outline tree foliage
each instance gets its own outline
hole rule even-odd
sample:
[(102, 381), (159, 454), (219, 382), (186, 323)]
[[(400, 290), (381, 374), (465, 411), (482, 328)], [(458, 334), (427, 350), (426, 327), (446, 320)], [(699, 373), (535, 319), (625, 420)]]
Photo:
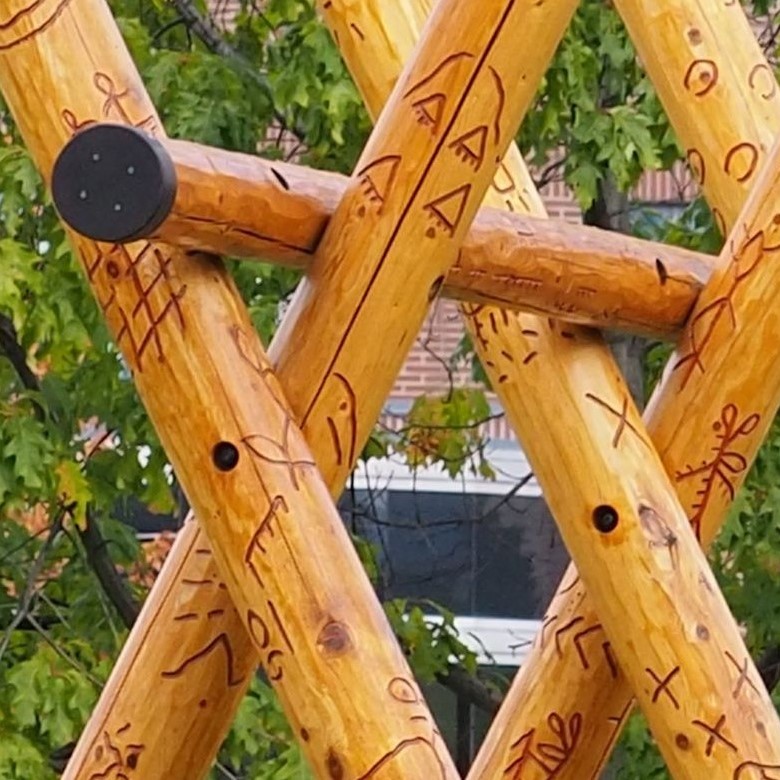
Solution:
[[(164, 454), (87, 287), (45, 191), (7, 111), (0, 108), (0, 492), (0, 777), (47, 780), (84, 724), (126, 636), (128, 617), (150, 583), (149, 561), (121, 518), (123, 499), (133, 497), (156, 512), (182, 512), (183, 506)], [(191, 14), (206, 18), (203, 4), (181, 0), (112, 0), (111, 6), (169, 134), (233, 150), (297, 159), (317, 167), (350, 172), (365, 142), (371, 125), (336, 49), (308, 0), (269, 0), (261, 10), (246, 1), (230, 32), (211, 26), (211, 37), (196, 32)], [(647, 169), (668, 168), (681, 157), (674, 137), (614, 9), (598, 0), (584, 0), (518, 138), (542, 180), (563, 176), (584, 208), (591, 205), (607, 177), (629, 191)], [(780, 430), (774, 429), (712, 557), (728, 599), (745, 627), (751, 648), (757, 655), (777, 647), (780, 600), (773, 586), (780, 570)], [(447, 395), (417, 399), (401, 434), (378, 429), (363, 454), (367, 458), (399, 451), (412, 466), (437, 463), (454, 476), (466, 468), (491, 477), (478, 424), (491, 414), (483, 391), (454, 387)], [(219, 759), (235, 776), (279, 779), (305, 776), (301, 757), (268, 686), (258, 679), (244, 703)], [(458, 640), (449, 612), (431, 624), (417, 605), (393, 601), (386, 610), (417, 672), (426, 680), (447, 678), (454, 657), (468, 674), (475, 673), (475, 658)], [(229, 260), (258, 332), (268, 341), (299, 276), (292, 270)], [(706, 207), (699, 201), (673, 224), (656, 216), (639, 224), (647, 235), (711, 251), (719, 240)], [(635, 721), (624, 739), (628, 777), (659, 777), (664, 771), (640, 722)], [(649, 351), (648, 382), (652, 380), (669, 349), (659, 344)], [(94, 562), (101, 549), (117, 579), (100, 576)], [(356, 539), (368, 571), (380, 576), (368, 545)], [(453, 361), (474, 360), (467, 343)]]

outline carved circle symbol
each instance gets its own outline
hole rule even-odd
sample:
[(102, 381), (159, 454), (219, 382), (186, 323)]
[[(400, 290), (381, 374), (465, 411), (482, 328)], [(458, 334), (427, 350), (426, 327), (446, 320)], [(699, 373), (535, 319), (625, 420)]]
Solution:
[(724, 161), (724, 171), (738, 182), (742, 183), (748, 180), (754, 172), (757, 166), (759, 155), (757, 147), (753, 144), (749, 142), (742, 142), (732, 147), (727, 154)]
[(696, 59), (689, 66), (684, 77), (684, 87), (696, 97), (703, 97), (713, 89), (718, 82), (719, 74), (718, 67), (714, 60), (706, 59)]
[(749, 87), (754, 90), (760, 90), (761, 86), (758, 82), (763, 82), (763, 90), (759, 92), (759, 96), (765, 100), (769, 100), (775, 96), (777, 89), (777, 82), (773, 73), (769, 66), (765, 63), (759, 63), (751, 69), (748, 78)]
[(610, 505), (599, 505), (593, 511), (593, 522), (596, 529), (602, 533), (610, 533), (617, 528), (619, 521), (619, 516), (617, 510)]
[(212, 460), (217, 469), (224, 472), (228, 472), (234, 469), (238, 464), (240, 456), (237, 447), (230, 442), (225, 441), (221, 441), (214, 446), (212, 452)]
[(684, 734), (680, 733), (675, 737), (675, 742), (678, 747), (683, 750), (688, 750), (690, 746), (690, 739)]

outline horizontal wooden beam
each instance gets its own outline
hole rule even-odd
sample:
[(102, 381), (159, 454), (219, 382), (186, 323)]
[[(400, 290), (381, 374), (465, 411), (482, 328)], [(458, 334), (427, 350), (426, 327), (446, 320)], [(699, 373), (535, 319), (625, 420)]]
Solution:
[[(82, 201), (83, 190), (56, 199), (63, 214), (79, 231), (89, 233), (85, 223), (91, 221), (111, 233), (93, 237), (104, 240), (148, 237), (176, 245), (231, 256), (255, 258), (306, 269), (335, 208), (344, 193), (348, 179), (341, 175), (216, 149), (184, 141), (148, 141), (150, 157), (136, 160), (128, 152), (127, 127), (98, 126), (77, 136), (77, 150), (70, 157), (113, 149), (119, 173), (131, 169), (137, 177), (143, 163), (157, 158), (161, 170), (152, 172), (161, 181), (159, 202), (149, 202), (150, 186), (138, 187), (140, 201), (136, 203), (121, 176), (113, 193), (93, 191)], [(582, 324), (668, 338), (681, 328), (709, 274), (713, 257), (670, 246), (588, 227), (483, 208), (473, 224), (458, 261), (445, 279), (442, 294), (458, 300), (538, 313)], [(67, 166), (61, 164), (62, 178), (70, 180)], [(382, 186), (367, 178), (365, 187)]]

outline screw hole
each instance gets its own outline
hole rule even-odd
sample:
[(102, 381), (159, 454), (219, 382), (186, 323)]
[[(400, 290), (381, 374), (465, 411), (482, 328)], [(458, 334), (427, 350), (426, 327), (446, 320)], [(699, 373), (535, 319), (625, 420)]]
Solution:
[(212, 451), (212, 459), (216, 468), (224, 472), (232, 471), (238, 464), (239, 460), (239, 452), (235, 445), (229, 442), (223, 441), (216, 444)]
[(602, 533), (609, 533), (615, 530), (619, 521), (619, 516), (617, 510), (610, 505), (599, 505), (593, 511), (593, 522), (595, 527)]

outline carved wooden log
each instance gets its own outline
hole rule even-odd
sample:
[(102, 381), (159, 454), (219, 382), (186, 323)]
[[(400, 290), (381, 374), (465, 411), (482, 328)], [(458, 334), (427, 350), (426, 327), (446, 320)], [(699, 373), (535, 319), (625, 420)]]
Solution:
[[(307, 328), (290, 326), (294, 338), (283, 338), (276, 345), (283, 359), (280, 372), (287, 378), (287, 384), (299, 391), (296, 410), (305, 420), (310, 440), (319, 450), (314, 456), (322, 463), (331, 484), (343, 482), (361, 442), (372, 425), (395, 374), (388, 369), (384, 390), (377, 374), (349, 358), (342, 348), (350, 337), (360, 342), (358, 333), (361, 328), (374, 340), (377, 334), (376, 322), (396, 322), (396, 330), (404, 329), (394, 348), (381, 351), (383, 357), (401, 364), (405, 350), (417, 332), (414, 323), (406, 320), (423, 319), (428, 289), (438, 279), (436, 264), (443, 268), (456, 257), (458, 241), (452, 240), (456, 232), (462, 236), (479, 200), (479, 189), (486, 187), (491, 177), (488, 165), (475, 177), (469, 165), (453, 166), (452, 161), (459, 157), (453, 148), (443, 145), (434, 136), (440, 125), (444, 135), (451, 136), (454, 144), (460, 133), (469, 132), (469, 115), (491, 112), (490, 138), (486, 139), (486, 148), (495, 154), (502, 144), (507, 144), (523, 104), (529, 104), (535, 85), (551, 55), (557, 37), (550, 32), (547, 20), (538, 14), (535, 22), (539, 28), (539, 60), (527, 75), (515, 65), (511, 29), (517, 19), (512, 19), (511, 4), (458, 9), (455, 15), (462, 29), (469, 31), (471, 51), (449, 52), (442, 38), (436, 40), (443, 70), (436, 70), (434, 77), (452, 98), (447, 105), (434, 94), (431, 102), (422, 92), (428, 87), (425, 59), (417, 63), (409, 78), (421, 79), (398, 96), (399, 107), (411, 111), (403, 116), (401, 125), (390, 133), (392, 143), (400, 144), (405, 163), (392, 157), (370, 161), (352, 184), (341, 220), (350, 223), (346, 227), (368, 232), (370, 242), (386, 241), (385, 268), (388, 255), (405, 256), (405, 262), (416, 272), (420, 265), (397, 241), (399, 234), (408, 236), (414, 246), (419, 244), (418, 231), (421, 230), (431, 248), (438, 248), (438, 262), (413, 275), (396, 266), (397, 275), (378, 271), (373, 278), (362, 280), (367, 286), (362, 289), (354, 280), (361, 275), (336, 268), (333, 274), (346, 273), (351, 287), (352, 300), (363, 305), (357, 315), (344, 286), (339, 289), (339, 305), (344, 308), (352, 329), (346, 335), (334, 326), (333, 312), (328, 313), (328, 328), (316, 328), (318, 347), (328, 344), (334, 358), (320, 356), (320, 374), (316, 373), (311, 353), (306, 360), (297, 354), (289, 354), (290, 346), (311, 352), (313, 339), (306, 338)], [(374, 738), (379, 743), (369, 748), (381, 757), (372, 764), (360, 766), (362, 755), (357, 749), (354, 755), (338, 755), (335, 744), (346, 736), (339, 732), (333, 716), (309, 727), (293, 719), (317, 768), (334, 776), (347, 772), (356, 776), (373, 776), (378, 771), (382, 777), (423, 776), (429, 770), (434, 776), (450, 776), (452, 767), (440, 756), (437, 758), (432, 746), (437, 737), (416, 691), (411, 683), (402, 692), (391, 679), (376, 705), (385, 708), (395, 702), (409, 719), (410, 736), (389, 746)], [(109, 59), (103, 60), (114, 88), (112, 102), (102, 104), (104, 117), (108, 108), (116, 109), (118, 98), (127, 98), (127, 102), (118, 104), (125, 113), (131, 104), (134, 110), (117, 118), (131, 121), (140, 106), (151, 112), (121, 46), (110, 39), (102, 6), (71, 0), (68, 16), (56, 15), (37, 36), (12, 43), (7, 50), (15, 49), (15, 72), (24, 72), (20, 56), (27, 47), (34, 50), (29, 54), (35, 60), (38, 50), (34, 47), (42, 37), (47, 46), (47, 56), (39, 58), (61, 77), (58, 87), (60, 97), (69, 88), (79, 112), (68, 110), (67, 127), (75, 129), (76, 118), (83, 115), (88, 99), (77, 90), (72, 76), (65, 87), (63, 73), (68, 73), (63, 60), (58, 60), (52, 53), (54, 32), (66, 31), (81, 39), (99, 39), (104, 50), (111, 52)], [(166, 703), (162, 695), (168, 695), (170, 687), (164, 693), (156, 673), (167, 665), (170, 640), (163, 633), (145, 633), (144, 658), (154, 660), (143, 668), (137, 666), (138, 654), (126, 653), (124, 670), (140, 677), (136, 686), (130, 677), (111, 681), (110, 690), (122, 699), (122, 709), (109, 712), (109, 702), (104, 697), (101, 710), (78, 749), (70, 775), (90, 774), (89, 762), (107, 755), (106, 734), (114, 734), (117, 739), (134, 739), (124, 728), (128, 712), (148, 713), (148, 701), (154, 696), (157, 711), (173, 712), (177, 710), (179, 701)], [(150, 742), (134, 743), (144, 745), (147, 759), (142, 776), (151, 777), (152, 773), (161, 777), (184, 772), (180, 763), (172, 763), (165, 769), (158, 759), (160, 754), (169, 761), (176, 747), (188, 751), (187, 777), (203, 774), (214, 753), (214, 740), (194, 724), (199, 712), (181, 712), (187, 727), (170, 725), (165, 734), (149, 734)], [(204, 295), (198, 297), (202, 285), (197, 272), (210, 276), (212, 282), (221, 280), (221, 268), (207, 261), (192, 260), (192, 267), (176, 268), (178, 278), (186, 277), (186, 295), (175, 300), (183, 307), (186, 301), (193, 301), (211, 316), (231, 320), (220, 314), (219, 306)], [(171, 562), (174, 574), (166, 581), (172, 588), (156, 602), (160, 608), (181, 604), (182, 593), (192, 581), (188, 574), (197, 564), (182, 560), (180, 553), (193, 559), (198, 549), (187, 549), (178, 544)], [(394, 173), (397, 164), (400, 171), (414, 168), (415, 155), (431, 156), (430, 170), (445, 169), (443, 176), (420, 182), (413, 193), (404, 192), (413, 180), (399, 178), (399, 187), (382, 192), (389, 181), (382, 176)], [(175, 651), (180, 654), (195, 647), (201, 650), (203, 634), (214, 631), (200, 621), (191, 627), (183, 620), (175, 642)], [(189, 614), (213, 612), (214, 606), (226, 605), (219, 593), (210, 593), (204, 588), (188, 602)], [(10, 100), (20, 111), (31, 91), (24, 92), (6, 67), (4, 81)], [(219, 641), (210, 649), (221, 649), (231, 638), (237, 641), (235, 621), (221, 625)], [(505, 95), (501, 86), (501, 77), (519, 83), (528, 76), (529, 83), (517, 95)], [(195, 680), (189, 680), (187, 700), (198, 700), (200, 690), (214, 690), (214, 683), (204, 679), (202, 686)], [(167, 406), (165, 422), (181, 425), (187, 414), (178, 407)], [(39, 152), (35, 127), (28, 121), (21, 126), (27, 132), (28, 142)], [(312, 276), (321, 289), (323, 277), (332, 273), (330, 264), (318, 275), (316, 261)], [(189, 374), (183, 396), (204, 386)], [(126, 346), (136, 332), (114, 323)], [(430, 187), (458, 183), (454, 191), (430, 191), (431, 201), (424, 200)], [(168, 278), (151, 273), (140, 279), (139, 290), (147, 289), (143, 284)], [(409, 276), (416, 277), (418, 295), (409, 298)], [(403, 219), (398, 231), (391, 229), (393, 215), (401, 212)], [(106, 264), (106, 274), (113, 279), (118, 269), (120, 277), (124, 270)], [(387, 285), (369, 302), (377, 279)], [(182, 748), (172, 734), (185, 736), (189, 728), (188, 743)], [(337, 247), (348, 231), (332, 230)], [(364, 727), (377, 728), (373, 718), (366, 710)], [(163, 368), (144, 364), (144, 372), (163, 373)], [(147, 718), (138, 724), (140, 729), (157, 729)], [(46, 169), (52, 163), (44, 154), (49, 147), (42, 142), (43, 164)], [(364, 269), (364, 255), (355, 247), (355, 260)], [(224, 670), (201, 669), (199, 671), (206, 675), (219, 671), (224, 686)], [(143, 636), (150, 625), (140, 624), (134, 636)], [(155, 333), (163, 333), (165, 324), (155, 318)], [(403, 144), (404, 134), (412, 134), (417, 141), (411, 144)], [(151, 251), (146, 252), (145, 259), (166, 258)], [(10, 17), (13, 21), (26, 16), (26, 8)], [(462, 100), (454, 98), (459, 84), (469, 82), (461, 89)], [(158, 342), (144, 338), (139, 343), (145, 348)], [(181, 537), (192, 546), (194, 531)], [(418, 274), (434, 274), (426, 285)], [(81, 63), (77, 57), (73, 73), (81, 73)], [(159, 614), (147, 610), (145, 616), (159, 620)], [(305, 299), (295, 309), (299, 313), (307, 308)], [(107, 308), (115, 301), (109, 296), (102, 299)], [(244, 393), (242, 403), (251, 403), (251, 393)], [(202, 537), (195, 544), (206, 555)], [(145, 271), (134, 258), (131, 268)], [(88, 118), (95, 114), (94, 104), (89, 104)], [(416, 202), (420, 209), (413, 211), (405, 206)], [(357, 727), (349, 738), (357, 740), (360, 731)], [(14, 24), (5, 25), (4, 32), (14, 30)], [(164, 751), (151, 750), (151, 741)], [(155, 398), (146, 401), (154, 411)], [(156, 679), (156, 688), (144, 681)], [(289, 699), (290, 691), (282, 691), (283, 698)], [(101, 75), (99, 86), (108, 88)], [(389, 164), (389, 170), (372, 163)], [(235, 694), (225, 690), (226, 699)], [(372, 740), (364, 739), (366, 750)], [(357, 351), (363, 357), (370, 351)], [(212, 582), (218, 582), (212, 569)], [(334, 294), (323, 289), (323, 296)], [(426, 768), (434, 759), (437, 765)], [(173, 267), (164, 266), (172, 275)], [(112, 252), (111, 261), (120, 250)], [(103, 264), (94, 269), (102, 272)], [(321, 316), (315, 307), (315, 318)], [(139, 374), (139, 385), (145, 386)], [(243, 650), (250, 655), (245, 642)], [(185, 458), (187, 453), (174, 453)], [(157, 391), (164, 385), (158, 381)], [(199, 739), (191, 735), (197, 730)], [(190, 444), (197, 437), (189, 436)], [(320, 616), (322, 611), (310, 610)], [(195, 330), (202, 337), (201, 328)]]
[[(98, 713), (101, 726), (92, 743), (77, 756), (71, 774), (86, 777), (198, 777), (207, 771), (216, 747), (208, 731), (221, 734), (227, 723), (221, 697), (207, 698), (216, 689), (239, 688), (248, 676), (244, 658), (261, 658), (317, 774), (322, 777), (456, 777), (454, 769), (301, 434), (293, 419), (234, 287), (219, 261), (206, 256), (177, 256), (151, 244), (107, 246), (73, 236), (87, 275), (185, 490), (209, 531), (220, 569), (256, 649), (254, 654), (242, 636), (235, 641), (234, 615), (218, 594), (223, 586), (210, 563), (211, 553), (197, 533), (184, 536), (193, 564), (187, 571), (172, 566), (179, 593), (171, 623), (157, 626), (155, 663), (141, 671), (154, 683), (141, 686), (146, 700), (118, 714)], [(29, 146), (47, 177), (55, 154), (77, 125), (102, 115), (153, 128), (158, 122), (103, 2), (84, 0), (32, 6), (21, 1), (7, 4), (0, 22), (0, 84)], [(342, 437), (346, 454), (351, 416), (334, 405), (321, 425)], [(172, 733), (190, 738), (176, 753), (152, 750), (170, 740)], [(401, 138), (411, 124), (388, 116), (384, 132)], [(191, 620), (200, 625), (196, 644), (181, 641)], [(453, 91), (469, 82), (470, 70), (462, 69), (450, 81)], [(96, 150), (90, 162), (101, 167), (107, 163)], [(89, 51), (86, 40), (99, 43), (100, 54)], [(482, 52), (477, 34), (467, 43)], [(160, 708), (162, 689), (170, 700)], [(322, 437), (329, 450), (334, 438)]]
[[(660, 3), (649, 0), (615, 0), (615, 7), (621, 15), (683, 147), (694, 178), (703, 189), (724, 237), (738, 215), (744, 198), (752, 187), (780, 128), (780, 95), (773, 71), (762, 53), (740, 3), (730, 1), (676, 0)], [(743, 195), (737, 199), (731, 195), (736, 189)]]
[[(591, 333), (575, 327), (557, 327), (529, 316), (511, 317), (500, 311), (485, 308), (470, 311), (471, 334), (512, 422), (521, 438), (572, 555), (588, 568), (582, 570), (612, 644), (602, 639), (600, 648), (614, 667), (616, 654), (625, 667), (671, 770), (681, 777), (699, 777), (712, 749), (689, 740), (689, 750), (682, 750), (676, 740), (695, 721), (714, 724), (721, 710), (733, 725), (732, 741), (749, 754), (769, 761), (776, 757), (780, 724), (765, 690), (747, 702), (733, 702), (723, 654), (745, 654), (741, 639), (658, 460), (603, 343)], [(398, 23), (398, 10), (379, 2), (367, 2), (346, 14), (326, 3), (326, 19), (335, 30), (350, 69), (372, 112), (382, 103), (374, 85), (392, 82), (392, 65), (404, 58), (393, 35)], [(566, 761), (585, 732), (606, 730), (602, 721), (584, 721), (576, 710), (549, 712), (515, 746), (521, 768), (503, 766), (487, 776), (524, 775), (535, 751), (541, 762), (537, 768), (551, 777)], [(681, 709), (667, 713), (655, 705), (663, 690), (649, 684), (648, 668), (661, 677), (673, 671)], [(577, 653), (601, 627), (597, 619), (593, 626), (573, 622), (557, 639), (570, 642)], [(757, 733), (742, 721), (747, 706), (776, 736)], [(707, 641), (693, 643), (687, 627), (707, 625)], [(551, 677), (537, 688), (542, 699), (548, 696), (562, 681)], [(519, 182), (524, 170), (510, 167), (507, 172)], [(719, 756), (724, 772), (737, 764)], [(621, 572), (619, 588), (613, 583), (614, 572)], [(648, 635), (647, 622), (657, 627)]]
[[(660, 4), (638, 0), (618, 0), (616, 5), (624, 17), (684, 145), (699, 149), (709, 174), (704, 179), (704, 191), (730, 227), (745, 199), (748, 183), (741, 176), (723, 175), (726, 156), (734, 147), (763, 149), (780, 123), (780, 107), (773, 84), (764, 82), (760, 90), (753, 89), (767, 68), (739, 4), (706, 4), (693, 0)], [(543, 721), (555, 712), (577, 711), (585, 721), (608, 724), (602, 730), (583, 731), (568, 760), (559, 767), (556, 777), (575, 780), (598, 777), (630, 711), (632, 694), (628, 683), (601, 651), (606, 636), (600, 628), (596, 610), (577, 578), (576, 570), (570, 568), (545, 616), (542, 633), (515, 680), (468, 776), (475, 779), (516, 772), (523, 777), (545, 777), (543, 769), (534, 764), (535, 749), (527, 740), (531, 728), (537, 743), (555, 735)], [(765, 384), (762, 370), (766, 356), (752, 360), (753, 351), (742, 346), (736, 333), (724, 341), (722, 331), (715, 331), (716, 347), (707, 336), (713, 370), (702, 377), (695, 374), (682, 392), (676, 373), (660, 386), (645, 416), (649, 431), (691, 521), (699, 529), (705, 546), (713, 540), (758, 448), (779, 400), (771, 371)], [(736, 699), (760, 682), (744, 658), (724, 656)], [(706, 287), (685, 335), (689, 344), (709, 328), (701, 308), (718, 298), (717, 287)], [(763, 340), (771, 313), (756, 305), (750, 321), (757, 349), (767, 349)], [(558, 653), (557, 632), (569, 626), (579, 632), (592, 627), (572, 652)], [(702, 721), (681, 732), (680, 749), (695, 742), (711, 745)], [(722, 377), (723, 365), (735, 354), (751, 369), (752, 385), (741, 371)], [(702, 89), (710, 83), (697, 58), (709, 60), (718, 88)], [(762, 768), (745, 764), (735, 767), (733, 777), (748, 778)], [(710, 751), (712, 761), (731, 748), (716, 737)], [(697, 94), (691, 95), (689, 70), (698, 74)], [(741, 264), (724, 255), (732, 274)], [(719, 727), (728, 741), (731, 726), (724, 721)], [(524, 754), (513, 744), (522, 738), (529, 751)], [(552, 689), (540, 684), (540, 679), (557, 681)], [(674, 41), (678, 47), (657, 45), (662, 40)], [(665, 691), (658, 700), (673, 706)], [(677, 696), (676, 683), (670, 680), (670, 688)], [(722, 316), (716, 307), (707, 313)], [(711, 121), (720, 115), (729, 121)]]
[[(471, 227), (458, 260), (445, 279), (441, 294), (461, 300), (565, 317), (567, 321), (667, 338), (683, 325), (715, 258), (621, 234), (494, 209), (482, 209)], [(62, 213), (74, 228), (95, 238), (109, 235), (112, 241), (139, 235), (179, 246), (231, 256), (244, 256), (306, 269), (328, 222), (348, 183), (347, 177), (180, 141), (166, 141), (168, 155), (146, 174), (156, 184), (167, 168), (175, 169), (175, 198), (161, 188), (161, 205), (150, 200), (149, 187), (138, 186), (134, 199), (119, 176), (117, 198), (98, 199), (100, 220), (94, 222), (91, 200), (81, 200), (78, 192), (71, 192), (68, 213)], [(122, 127), (99, 125), (80, 134), (76, 143), (85, 146), (93, 133), (122, 160), (154, 158), (151, 147), (164, 156), (161, 143), (139, 136), (150, 148), (131, 157)], [(150, 214), (157, 214), (162, 224), (149, 225)], [(118, 215), (112, 210), (120, 199), (124, 205)]]

